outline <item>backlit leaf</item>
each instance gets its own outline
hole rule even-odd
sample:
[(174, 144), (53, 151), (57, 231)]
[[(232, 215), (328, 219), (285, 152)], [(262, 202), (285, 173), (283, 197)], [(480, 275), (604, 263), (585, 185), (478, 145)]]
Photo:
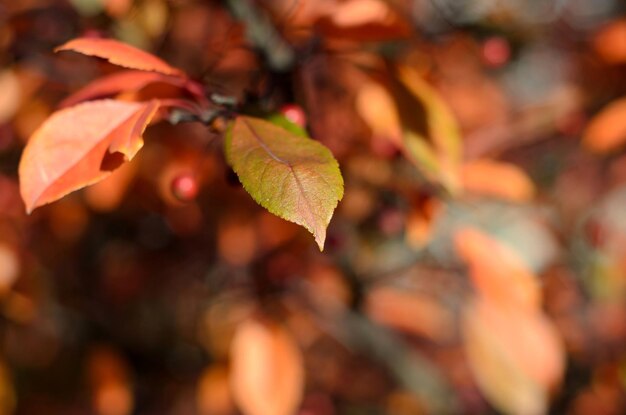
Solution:
[(379, 83), (373, 81), (362, 84), (357, 94), (355, 103), (357, 111), (363, 120), (367, 123), (375, 137), (384, 138), (389, 140), (397, 146), (402, 148), (402, 129), (399, 114), (394, 99), (386, 88)]
[(606, 153), (617, 149), (623, 145), (626, 141), (626, 98), (621, 98), (611, 103), (600, 111), (589, 123), (583, 135), (583, 144), (592, 151), (599, 153)]
[(231, 362), (231, 373), (230, 380), (234, 400), (245, 415), (293, 415), (301, 401), (304, 383), (304, 370), (301, 352), (287, 331), (275, 324), (252, 318), (239, 325), (233, 339), (230, 352)]
[(384, 21), (391, 12), (388, 4), (379, 0), (350, 0), (343, 3), (339, 4), (332, 14), (332, 19), (335, 24), (339, 26), (354, 26), (366, 24), (371, 22)]
[(377, 322), (418, 336), (422, 336), (437, 342), (449, 340), (452, 336), (453, 320), (452, 313), (441, 304), (437, 299), (422, 293), (417, 293), (392, 287), (385, 286), (371, 290), (368, 294), (366, 304), (366, 312), (371, 319)]
[(147, 52), (124, 43), (111, 39), (89, 38), (77, 38), (66, 43), (56, 48), (55, 51), (71, 50), (85, 55), (94, 56), (105, 59), (111, 63), (120, 66), (132, 69), (157, 72), (168, 75), (185, 76), (182, 71), (169, 65), (159, 58)]
[(236, 119), (229, 129), (226, 138), (225, 146), (227, 158), (245, 188), (258, 203), (274, 214), (303, 226), (313, 234), (321, 251), (323, 249), (327, 228), (338, 202), (343, 197), (343, 181), (338, 164), (329, 150), (317, 141), (296, 135), (269, 122), (260, 119), (240, 116)]
[(594, 48), (600, 57), (602, 57), (605, 62), (612, 64), (626, 63), (626, 19), (619, 19), (609, 23), (604, 27), (594, 36), (593, 43)]
[(519, 309), (508, 307), (503, 308), (483, 299), (479, 299), (468, 306), (465, 311), (462, 326), (465, 354), (478, 385), (489, 401), (502, 412), (513, 415), (540, 415), (546, 413), (549, 390), (560, 381), (564, 368), (564, 350), (553, 326), (545, 316), (538, 311)]
[(85, 103), (56, 112), (35, 131), (24, 150), (19, 168), (20, 190), (28, 213), (40, 206), (56, 200), (71, 192), (97, 182), (106, 177), (123, 162), (131, 160), (143, 145), (142, 134), (158, 109), (158, 100), (145, 103), (134, 103), (111, 100), (99, 100)]
[(456, 249), (459, 255), (469, 266), (469, 272), (476, 290), (483, 297), (496, 303), (531, 309), (537, 309), (540, 305), (540, 288), (537, 278), (513, 249), (508, 247), (503, 243), (474, 228), (464, 228), (457, 231), (454, 238)]
[(469, 192), (502, 198), (518, 202), (523, 202), (531, 200), (535, 191), (534, 186), (532, 182), (523, 170), (512, 164), (485, 159), (471, 161), (463, 165), (461, 174), (464, 190)]
[(397, 70), (398, 77), (402, 84), (423, 106), (425, 121), (425, 131), (421, 131), (405, 126), (405, 132), (404, 136), (405, 146), (409, 156), (419, 167), (423, 167), (427, 174), (435, 174), (437, 179), (451, 192), (455, 192), (459, 186), (458, 171), (462, 156), (461, 152), (462, 147), (460, 130), (450, 109), (433, 87), (423, 80), (418, 72), (406, 65), (399, 65)]
[(382, 41), (410, 36), (410, 28), (403, 16), (398, 13), (385, 0), (349, 0), (347, 1), (337, 2), (334, 6), (325, 8), (323, 17), (316, 22), (317, 29), (326, 36), (344, 39), (352, 39), (360, 41)]
[(62, 108), (69, 107), (84, 101), (115, 95), (121, 92), (137, 91), (151, 84), (159, 82), (180, 86), (182, 82), (180, 78), (169, 76), (156, 72), (148, 72), (132, 70), (116, 72), (112, 74), (95, 80), (63, 100), (59, 105)]

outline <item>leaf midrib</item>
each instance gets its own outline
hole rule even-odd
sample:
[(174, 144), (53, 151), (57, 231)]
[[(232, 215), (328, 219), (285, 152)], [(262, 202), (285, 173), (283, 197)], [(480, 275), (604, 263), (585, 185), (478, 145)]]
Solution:
[[(311, 215), (314, 220), (316, 216), (315, 212), (302, 184), (300, 179), (297, 174), (292, 163), (274, 154), (270, 148), (256, 131), (250, 123), (243, 117), (242, 120), (246, 126), (248, 128), (263, 150), (265, 150), (268, 155), (277, 162), (286, 165), (289, 169), (292, 175), (296, 182), (296, 184), (305, 201), (307, 208)], [(309, 224), (316, 229), (311, 230), (317, 233), (318, 228), (314, 223)]]

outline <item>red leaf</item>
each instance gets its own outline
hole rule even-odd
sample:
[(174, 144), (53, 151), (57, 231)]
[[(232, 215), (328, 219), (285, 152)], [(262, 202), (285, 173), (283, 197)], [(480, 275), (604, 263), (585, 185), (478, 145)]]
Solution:
[(134, 103), (111, 100), (99, 100), (89, 102), (56, 112), (33, 134), (24, 150), (19, 168), (20, 186), (21, 194), (29, 213), (35, 208), (56, 200), (71, 192), (97, 182), (106, 177), (124, 161), (130, 161), (143, 145), (142, 134), (160, 106), (156, 100), (146, 103)]
[(165, 83), (177, 86), (182, 86), (181, 78), (167, 76), (160, 73), (129, 70), (114, 73), (108, 76), (97, 79), (74, 93), (62, 101), (59, 106), (61, 108), (71, 107), (81, 102), (114, 95), (121, 92), (138, 91), (151, 84), (159, 82)]
[(149, 53), (124, 43), (119, 42), (111, 39), (85, 38), (77, 38), (66, 43), (56, 48), (55, 51), (71, 50), (86, 55), (99, 57), (105, 59), (111, 63), (116, 65), (138, 70), (158, 72), (167, 75), (185, 76), (184, 72), (167, 64), (159, 58)]

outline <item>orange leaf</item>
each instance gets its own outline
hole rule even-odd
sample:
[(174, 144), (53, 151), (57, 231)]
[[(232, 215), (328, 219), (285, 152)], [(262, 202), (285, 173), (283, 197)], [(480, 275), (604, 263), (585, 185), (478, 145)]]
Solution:
[(604, 153), (612, 151), (623, 145), (626, 141), (626, 98), (621, 98), (611, 103), (600, 111), (589, 123), (586, 130), (583, 135), (583, 143), (588, 149), (597, 153)]
[(97, 182), (106, 177), (124, 161), (130, 161), (143, 145), (142, 134), (159, 107), (157, 100), (146, 103), (133, 103), (110, 100), (100, 100), (86, 103), (56, 112), (35, 131), (24, 150), (19, 168), (20, 186), (21, 194), (29, 214), (35, 208), (56, 200), (71, 192)]
[(146, 71), (153, 71), (168, 75), (184, 76), (184, 72), (167, 64), (159, 58), (149, 53), (124, 43), (109, 39), (87, 38), (77, 38), (66, 43), (56, 48), (55, 52), (66, 50), (71, 50), (85, 55), (94, 56), (105, 59), (111, 63), (119, 66)]
[(626, 62), (626, 19), (621, 19), (611, 22), (597, 33), (593, 40), (593, 45), (597, 53), (609, 64), (618, 64)]
[(462, 168), (461, 176), (464, 187), (466, 191), (474, 193), (498, 197), (518, 202), (529, 201), (533, 197), (535, 189), (533, 184), (524, 171), (512, 164), (485, 159), (469, 161)]
[(355, 26), (375, 22), (385, 21), (390, 13), (390, 8), (386, 3), (379, 0), (350, 0), (341, 4), (332, 12), (332, 21), (338, 26)]
[(405, 37), (410, 34), (410, 27), (401, 15), (395, 12), (386, 1), (378, 0), (348, 0), (337, 4), (333, 7), (326, 8), (325, 15), (315, 23), (318, 29), (326, 36), (362, 41), (380, 41)]
[(160, 73), (129, 70), (117, 72), (105, 77), (100, 78), (90, 83), (63, 100), (58, 106), (64, 108), (72, 106), (84, 101), (115, 95), (121, 92), (138, 91), (150, 84), (160, 82), (174, 85), (181, 86), (181, 78), (167, 76)]
[(304, 381), (304, 375), (302, 357), (299, 349), (288, 333), (278, 325), (252, 318), (239, 325), (231, 346), (231, 386), (234, 398), (239, 407), (245, 415), (290, 415), (294, 413), (301, 401)]
[(402, 128), (399, 114), (394, 99), (388, 90), (378, 82), (373, 81), (363, 84), (358, 90), (355, 103), (357, 111), (361, 117), (368, 125), (372, 131), (374, 137), (387, 139), (394, 143), (396, 147), (403, 148), (402, 137)]
[(471, 369), (481, 390), (492, 404), (505, 413), (525, 415), (543, 414), (546, 410), (549, 390), (560, 381), (564, 368), (564, 352), (563, 347), (551, 322), (538, 311), (499, 307), (495, 304), (484, 300), (478, 300), (469, 306), (464, 313), (463, 326), (463, 333), (465, 352)]
[(475, 288), (482, 297), (499, 304), (514, 307), (522, 307), (532, 309), (538, 309), (540, 305), (540, 288), (536, 277), (514, 251), (495, 239), (478, 230), (471, 228), (466, 228), (458, 230), (454, 237), (456, 249), (459, 255), (469, 265), (469, 272)]
[(373, 290), (367, 295), (366, 310), (368, 316), (377, 322), (404, 331), (436, 341), (446, 341), (453, 337), (453, 314), (434, 298), (425, 294), (416, 293), (391, 287), (381, 287)]

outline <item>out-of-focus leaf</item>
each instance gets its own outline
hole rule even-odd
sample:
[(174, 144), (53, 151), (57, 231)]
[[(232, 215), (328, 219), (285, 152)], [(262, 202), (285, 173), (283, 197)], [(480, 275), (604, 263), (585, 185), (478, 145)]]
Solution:
[(111, 39), (87, 38), (77, 38), (66, 43), (56, 48), (55, 51), (71, 50), (85, 55), (94, 56), (105, 59), (111, 63), (120, 66), (133, 69), (158, 72), (167, 75), (185, 76), (182, 71), (169, 65), (159, 58), (147, 52), (124, 43)]
[(469, 265), (469, 272), (475, 288), (481, 296), (495, 303), (536, 310), (540, 305), (540, 287), (536, 277), (513, 250), (495, 239), (476, 229), (470, 228), (462, 228), (455, 233), (455, 244), (458, 255)]
[(564, 353), (562, 345), (552, 325), (546, 317), (538, 311), (512, 307), (503, 307), (484, 299), (479, 299), (466, 308), (462, 324), (465, 351), (470, 367), (481, 390), (492, 404), (500, 410), (510, 415), (540, 415), (546, 413), (549, 390), (557, 384), (561, 378), (564, 367)]
[(21, 262), (17, 252), (12, 246), (4, 242), (0, 242), (0, 297), (7, 292), (19, 276), (21, 268)]
[(321, 251), (323, 249), (327, 228), (338, 202), (343, 197), (343, 181), (338, 164), (329, 150), (318, 142), (298, 136), (267, 121), (255, 118), (241, 116), (236, 119), (227, 132), (225, 147), (227, 158), (245, 188), (255, 201), (272, 213), (303, 226), (313, 234)]
[(391, 327), (436, 341), (442, 341), (449, 340), (453, 333), (453, 317), (450, 310), (433, 298), (424, 294), (413, 293), (403, 290), (390, 287), (382, 287), (372, 290), (367, 297), (367, 313), (373, 320)]
[(461, 172), (462, 183), (465, 191), (480, 194), (502, 198), (518, 202), (526, 202), (531, 200), (535, 191), (534, 186), (532, 182), (523, 170), (511, 164), (487, 159), (480, 159), (471, 161), (463, 165)]
[(381, 0), (351, 0), (343, 2), (339, 2), (333, 7), (325, 8), (323, 17), (316, 22), (317, 29), (326, 36), (333, 37), (340, 37), (344, 39), (354, 39), (360, 41), (381, 41), (405, 37), (410, 34), (410, 27), (406, 20), (399, 14), (391, 8), (388, 2)]
[(231, 371), (230, 380), (234, 400), (245, 415), (290, 415), (294, 413), (302, 398), (304, 382), (304, 372), (301, 352), (287, 331), (275, 324), (252, 318), (238, 325), (231, 347)]
[(357, 93), (355, 105), (357, 111), (370, 128), (374, 136), (388, 139), (398, 147), (402, 149), (402, 129), (400, 119), (395, 102), (389, 91), (378, 82), (371, 81), (362, 85)]
[(408, 244), (417, 249), (423, 248), (432, 238), (434, 223), (442, 213), (444, 206), (438, 198), (428, 198), (414, 208), (408, 215), (407, 220), (405, 233)]
[(143, 29), (152, 39), (162, 35), (164, 31), (168, 29), (168, 24), (170, 16), (170, 9), (167, 0), (147, 0), (139, 4), (136, 16), (131, 16), (129, 20), (132, 21), (136, 19)]
[(590, 150), (597, 153), (606, 153), (617, 149), (623, 145), (626, 141), (626, 98), (621, 98), (614, 101), (600, 111), (589, 123), (583, 135), (583, 144)]
[(0, 72), (0, 91), (3, 91), (0, 95), (0, 125), (12, 118), (17, 111), (22, 100), (22, 89), (15, 71), (10, 69), (6, 69)]
[(459, 184), (458, 172), (461, 159), (461, 135), (456, 121), (448, 106), (434, 89), (424, 81), (416, 71), (407, 65), (398, 65), (397, 70), (398, 77), (404, 87), (417, 98), (423, 106), (425, 119), (425, 131), (418, 131), (405, 125), (404, 141), (407, 152), (415, 164), (422, 168), (440, 182), (450, 191), (454, 193), (458, 190)]
[(156, 72), (149, 72), (132, 70), (121, 71), (98, 79), (90, 83), (63, 100), (58, 106), (63, 108), (72, 106), (84, 101), (110, 96), (123, 92), (132, 92), (137, 91), (151, 84), (159, 82), (165, 83), (177, 86), (181, 86), (181, 78), (169, 76)]
[(146, 103), (134, 103), (109, 100), (100, 100), (85, 103), (56, 112), (33, 134), (24, 150), (19, 168), (20, 190), (28, 213), (40, 206), (56, 200), (71, 192), (97, 182), (106, 177), (124, 161), (130, 161), (143, 145), (142, 134), (160, 106), (157, 100)]
[(132, 6), (132, 0), (101, 0), (104, 4), (104, 8), (107, 14), (115, 18), (120, 18), (128, 13)]
[(616, 20), (603, 27), (595, 36), (593, 40), (593, 45), (596, 51), (607, 63), (614, 64), (626, 63), (626, 19), (619, 19), (621, 20)]
[(122, 357), (114, 350), (102, 347), (94, 350), (89, 357), (87, 368), (88, 372), (88, 378), (92, 395), (92, 404), (96, 414), (103, 415), (128, 415), (133, 411), (134, 401), (128, 366)]
[(234, 216), (223, 218), (219, 224), (217, 238), (217, 245), (219, 254), (227, 263), (239, 266), (247, 265), (254, 257), (258, 249), (258, 243), (253, 222), (244, 218)]
[(378, 0), (350, 0), (337, 5), (332, 15), (332, 21), (339, 26), (355, 26), (375, 22), (384, 21), (390, 12), (390, 8), (385, 2)]

